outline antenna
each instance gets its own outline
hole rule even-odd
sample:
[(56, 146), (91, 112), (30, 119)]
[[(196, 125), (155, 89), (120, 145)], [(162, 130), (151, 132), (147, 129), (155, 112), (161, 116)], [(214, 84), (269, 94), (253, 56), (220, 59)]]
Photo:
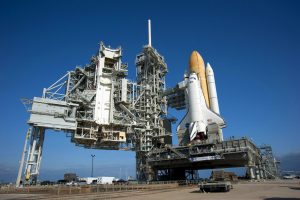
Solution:
[(152, 46), (151, 39), (151, 21), (152, 20), (148, 19), (148, 46), (151, 47)]

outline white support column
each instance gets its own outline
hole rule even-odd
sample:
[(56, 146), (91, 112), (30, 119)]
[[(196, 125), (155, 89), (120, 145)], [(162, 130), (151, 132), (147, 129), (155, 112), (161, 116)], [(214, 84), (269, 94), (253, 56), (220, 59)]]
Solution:
[(255, 179), (254, 168), (253, 166), (248, 166), (248, 171), (250, 180), (251, 180)]
[(256, 177), (254, 177), (258, 180), (260, 180), (260, 171), (258, 166), (255, 166), (255, 173)]
[(259, 170), (261, 179), (265, 179), (264, 173), (262, 167), (262, 165), (259, 165)]
[(45, 131), (44, 128), (38, 127), (32, 127), (32, 129), (30, 137), (30, 142), (27, 152), (26, 150), (27, 158), (27, 162), (24, 170), (25, 174), (25, 180), (28, 181), (35, 182), (39, 173), (40, 166), (42, 157), (42, 151)]
[(22, 178), (22, 174), (23, 170), (24, 160), (26, 152), (28, 140), (31, 136), (32, 131), (31, 127), (30, 127), (27, 132), (26, 135), (25, 139), (24, 148), (23, 150), (21, 159), (19, 169), (17, 178), (16, 183), (16, 187), (20, 187), (20, 183)]

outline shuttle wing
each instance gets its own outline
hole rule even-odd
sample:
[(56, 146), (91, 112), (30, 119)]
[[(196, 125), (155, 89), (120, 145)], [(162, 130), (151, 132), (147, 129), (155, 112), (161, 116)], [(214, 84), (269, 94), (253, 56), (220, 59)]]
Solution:
[(208, 108), (205, 102), (205, 99), (201, 87), (199, 92), (201, 100), (200, 99), (200, 104), (202, 112), (201, 114), (203, 115), (204, 121), (205, 123), (206, 121), (207, 125), (215, 123), (217, 124), (222, 128), (226, 126), (225, 124), (226, 124), (223, 118), (218, 114), (214, 112)]
[(221, 127), (219, 128), (223, 128), (227, 125), (226, 124), (223, 118), (218, 114), (212, 111), (205, 106), (203, 114), (205, 119), (206, 119), (208, 125), (211, 124), (215, 123), (219, 125)]

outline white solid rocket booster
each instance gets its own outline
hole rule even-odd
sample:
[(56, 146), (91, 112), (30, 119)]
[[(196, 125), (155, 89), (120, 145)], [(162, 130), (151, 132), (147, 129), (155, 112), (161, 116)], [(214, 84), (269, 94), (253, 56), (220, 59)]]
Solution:
[(207, 63), (206, 71), (206, 75), (208, 90), (209, 94), (210, 106), (211, 110), (218, 114), (220, 114), (218, 100), (217, 94), (215, 81), (214, 74), (213, 70), (209, 63)]
[[(206, 72), (207, 85), (208, 89), (210, 104), (210, 109), (215, 112), (215, 113), (220, 114), (218, 100), (216, 86), (214, 74), (213, 70), (209, 63), (207, 63)], [(219, 130), (220, 140), (223, 141), (223, 134), (222, 129)]]

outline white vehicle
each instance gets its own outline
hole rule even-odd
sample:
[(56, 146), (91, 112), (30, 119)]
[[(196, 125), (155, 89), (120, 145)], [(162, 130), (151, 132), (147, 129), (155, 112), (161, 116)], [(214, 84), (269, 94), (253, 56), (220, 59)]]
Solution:
[(80, 178), (79, 181), (80, 183), (91, 184), (92, 184), (94, 180), (97, 180), (97, 177), (83, 177), (85, 178)]
[(98, 177), (97, 180), (97, 184), (113, 184), (113, 182), (115, 179), (115, 177)]
[[(72, 181), (65, 184), (68, 186), (78, 186), (80, 184), (78, 182)], [(85, 181), (85, 183), (86, 183), (86, 182)]]
[(283, 179), (294, 179), (296, 176), (295, 175), (287, 174), (285, 175), (283, 175)]

